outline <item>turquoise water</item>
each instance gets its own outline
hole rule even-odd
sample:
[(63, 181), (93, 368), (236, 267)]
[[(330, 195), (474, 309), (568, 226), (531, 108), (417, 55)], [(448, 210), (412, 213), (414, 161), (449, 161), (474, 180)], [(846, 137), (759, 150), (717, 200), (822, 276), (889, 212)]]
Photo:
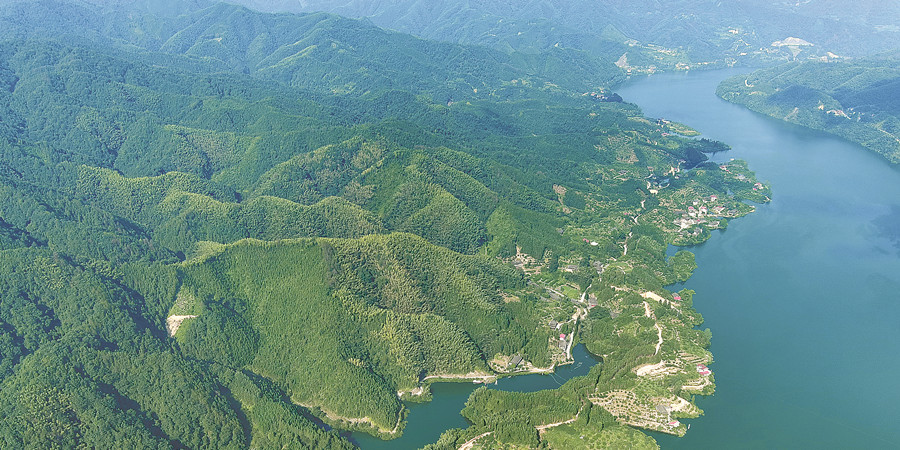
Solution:
[(699, 267), (686, 286), (697, 291), (693, 303), (713, 332), (712, 349), (717, 387), (716, 395), (697, 401), (707, 415), (689, 422), (692, 426), (685, 438), (655, 435), (663, 448), (900, 448), (900, 252), (900, 172), (879, 157), (851, 143), (769, 119), (718, 99), (714, 94), (718, 82), (739, 70), (700, 73), (660, 75), (640, 80), (618, 91), (626, 100), (640, 105), (649, 117), (663, 117), (691, 125), (710, 138), (727, 142), (734, 148), (716, 159), (740, 158), (747, 160), (759, 179), (773, 185), (773, 201), (750, 216), (730, 222), (727, 231), (715, 234), (709, 242), (694, 248)]
[[(363, 433), (352, 433), (351, 439), (364, 449), (415, 449), (436, 441), (445, 430), (452, 428), (466, 428), (470, 425), (460, 414), (471, 392), (481, 385), (470, 383), (435, 383), (431, 385), (433, 400), (427, 403), (408, 403), (409, 410), (408, 421), (401, 437), (390, 441), (384, 441)], [(584, 375), (598, 362), (583, 346), (579, 345), (572, 349), (575, 363), (558, 367), (555, 373), (547, 375), (536, 374), (519, 376), (500, 379), (496, 384), (487, 385), (489, 388), (507, 391), (526, 392), (557, 388), (573, 377)]]
[[(715, 157), (747, 159), (760, 180), (773, 185), (773, 201), (749, 216), (730, 222), (727, 231), (714, 233), (713, 239), (694, 249), (699, 267), (686, 286), (697, 291), (693, 302), (713, 332), (712, 350), (715, 356), (716, 395), (697, 400), (707, 415), (688, 421), (692, 427), (684, 439), (654, 434), (663, 448), (900, 448), (900, 259), (900, 171), (877, 156), (853, 144), (766, 118), (716, 98), (714, 92), (719, 81), (740, 71), (719, 71), (699, 73), (659, 75), (637, 81), (618, 91), (627, 100), (641, 105), (646, 115), (680, 121), (698, 129), (707, 137), (728, 142), (734, 150)], [(445, 429), (469, 426), (459, 413), (475, 385), (464, 383), (439, 383), (432, 385), (434, 401), (412, 405), (404, 437), (386, 442), (358, 432), (351, 436), (365, 449), (415, 449), (436, 440)], [(553, 388), (572, 377), (586, 373), (594, 362), (581, 345), (573, 352), (581, 365), (565, 366), (554, 376), (533, 375), (502, 380), (491, 388), (525, 391)]]

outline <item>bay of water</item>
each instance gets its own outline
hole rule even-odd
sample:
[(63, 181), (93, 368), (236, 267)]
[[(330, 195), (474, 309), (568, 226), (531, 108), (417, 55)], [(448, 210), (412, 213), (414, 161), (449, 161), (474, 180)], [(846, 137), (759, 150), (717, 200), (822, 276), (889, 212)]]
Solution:
[[(479, 385), (471, 383), (449, 383), (441, 382), (431, 384), (433, 400), (426, 403), (406, 403), (409, 410), (408, 420), (401, 437), (394, 440), (384, 441), (363, 433), (352, 433), (351, 439), (365, 450), (380, 449), (416, 449), (437, 441), (441, 434), (449, 428), (467, 428), (470, 424), (459, 414), (471, 394)], [(523, 375), (499, 379), (496, 384), (488, 384), (489, 388), (507, 391), (526, 392), (558, 388), (571, 378), (587, 374), (598, 361), (581, 344), (573, 348), (574, 363), (558, 367), (555, 373), (545, 375), (541, 374)]]
[(648, 117), (662, 117), (688, 124), (708, 138), (725, 141), (734, 149), (715, 158), (745, 158), (760, 180), (772, 186), (773, 200), (749, 216), (729, 222), (728, 231), (716, 233), (706, 244), (693, 248), (699, 267), (685, 286), (697, 291), (693, 303), (713, 332), (712, 349), (717, 390), (714, 396), (697, 401), (707, 415), (687, 422), (693, 426), (683, 439), (654, 434), (663, 448), (900, 448), (900, 208), (900, 172), (878, 156), (854, 144), (764, 117), (715, 97), (717, 83), (741, 71), (726, 71), (657, 75), (631, 83), (618, 91), (625, 100), (640, 105)]
[[(647, 116), (676, 120), (698, 129), (704, 137), (725, 141), (733, 150), (716, 156), (716, 160), (746, 159), (761, 181), (773, 187), (773, 200), (749, 216), (729, 222), (728, 231), (715, 233), (707, 243), (693, 248), (699, 267), (685, 286), (697, 291), (693, 303), (713, 332), (712, 348), (717, 388), (715, 396), (697, 398), (706, 415), (690, 421), (690, 432), (683, 438), (654, 434), (663, 448), (900, 448), (900, 229), (900, 171), (876, 155), (852, 143), (770, 119), (716, 98), (715, 89), (720, 81), (740, 70), (658, 75), (633, 82), (618, 91), (626, 100), (640, 105)], [(364, 449), (414, 449), (435, 441), (445, 429), (469, 426), (459, 412), (476, 386), (466, 383), (434, 383), (431, 403), (409, 404), (410, 413), (403, 437), (385, 442), (359, 432), (351, 436)], [(526, 391), (555, 388), (571, 377), (585, 374), (595, 362), (581, 345), (574, 350), (577, 364), (563, 367), (553, 376), (533, 375), (503, 379), (491, 388)]]

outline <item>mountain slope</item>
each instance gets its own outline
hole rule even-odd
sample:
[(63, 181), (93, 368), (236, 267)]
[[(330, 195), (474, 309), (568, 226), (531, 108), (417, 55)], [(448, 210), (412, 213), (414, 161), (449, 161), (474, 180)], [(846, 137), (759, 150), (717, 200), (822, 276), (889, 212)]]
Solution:
[(810, 62), (780, 66), (755, 72), (746, 76), (738, 76), (725, 81), (718, 87), (717, 94), (725, 99), (779, 119), (835, 134), (859, 144), (881, 155), (893, 163), (900, 163), (900, 108), (895, 100), (900, 92), (900, 71), (896, 65), (896, 59), (880, 59), (818, 63)]
[[(363, 94), (390, 89), (429, 90), (437, 101), (487, 96), (518, 78), (541, 86), (552, 78), (554, 84), (580, 92), (607, 85), (619, 77), (619, 70), (609, 63), (589, 62), (571, 64), (564, 51), (543, 55), (509, 54), (481, 47), (427, 42), (411, 36), (382, 30), (367, 22), (322, 13), (306, 14), (265, 14), (228, 4), (203, 3), (197, 6), (179, 8), (184, 14), (164, 18), (148, 14), (134, 14), (131, 6), (103, 7), (45, 0), (35, 3), (13, 3), (0, 11), (0, 22), (7, 25), (0, 33), (5, 40), (49, 36), (63, 36), (76, 42), (105, 42), (126, 50), (135, 46), (147, 51), (168, 55), (142, 55), (163, 65), (175, 55), (188, 56), (197, 68), (210, 71), (232, 71), (275, 80), (294, 86), (324, 92)], [(47, 14), (56, 16), (48, 22)]]
[(536, 0), (523, 2), (448, 1), (437, 4), (421, 0), (387, 1), (321, 0), (297, 1), (288, 0), (276, 1), (236, 0), (252, 7), (269, 11), (328, 11), (351, 17), (365, 17), (383, 27), (443, 41), (485, 45), (506, 51), (535, 52), (556, 51), (560, 48), (578, 50), (587, 61), (596, 58), (609, 62), (620, 61), (622, 66), (637, 71), (661, 68), (722, 66), (729, 63), (750, 64), (787, 60), (796, 57), (784, 48), (772, 47), (773, 43), (791, 36), (799, 37), (816, 45), (804, 50), (805, 54), (823, 55), (828, 51), (849, 56), (869, 55), (898, 47), (900, 34), (894, 25), (900, 17), (900, 10), (894, 2), (884, 0), (850, 4), (825, 0), (792, 3), (751, 0), (724, 2), (709, 0), (658, 0), (593, 2), (583, 1)]
[[(40, 1), (0, 5), (0, 126), (0, 442), (13, 449), (27, 445), (160, 448), (351, 447), (331, 426), (393, 438), (402, 433), (408, 409), (398, 398), (417, 391), (428, 398), (428, 383), (436, 377), (493, 377), (548, 369), (570, 360), (548, 323), (565, 321), (569, 337), (607, 345), (601, 331), (613, 316), (586, 310), (623, 312), (616, 323), (641, 332), (617, 342), (605, 378), (580, 379), (577, 394), (554, 392), (564, 411), (615, 384), (633, 388), (621, 374), (660, 355), (647, 355), (647, 328), (663, 327), (691, 341), (673, 340), (659, 349), (707, 358), (707, 344), (691, 330), (701, 321), (688, 303), (677, 318), (660, 312), (661, 325), (650, 324), (632, 290), (656, 290), (689, 276), (692, 257), (667, 258), (667, 243), (699, 243), (726, 220), (752, 211), (744, 200), (765, 201), (768, 189), (751, 190), (752, 172), (736, 161), (727, 173), (705, 163), (704, 151), (723, 145), (676, 136), (677, 126), (644, 118), (636, 107), (596, 93), (590, 65), (570, 72), (562, 63), (534, 71), (535, 57), (417, 39), (326, 14), (262, 14), (235, 6), (181, 2), (173, 12), (156, 10), (152, 2), (98, 6), (77, 2)], [(681, 209), (692, 198), (721, 196), (722, 220), (684, 225)], [(462, 432), (479, 434), (500, 422), (492, 420)], [(673, 383), (653, 380), (655, 388), (675, 396)]]

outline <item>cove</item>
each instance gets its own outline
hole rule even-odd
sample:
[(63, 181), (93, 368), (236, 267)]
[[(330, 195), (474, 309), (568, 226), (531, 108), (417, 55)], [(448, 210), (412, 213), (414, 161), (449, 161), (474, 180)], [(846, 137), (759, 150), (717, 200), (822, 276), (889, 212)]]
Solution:
[(684, 438), (653, 434), (663, 448), (882, 448), (900, 446), (900, 357), (900, 171), (875, 154), (849, 142), (758, 115), (714, 96), (719, 81), (743, 71), (731, 69), (699, 73), (655, 75), (632, 82), (617, 92), (627, 101), (638, 104), (648, 117), (661, 117), (690, 125), (709, 138), (726, 142), (734, 149), (715, 156), (714, 160), (745, 159), (763, 182), (773, 187), (772, 203), (758, 206), (756, 213), (731, 222), (726, 232), (715, 233), (709, 241), (692, 249), (699, 267), (685, 286), (696, 291), (693, 302), (713, 333), (712, 348), (717, 389), (715, 396), (697, 399), (706, 416), (688, 421), (693, 426)]
[[(471, 393), (481, 385), (471, 383), (439, 382), (431, 384), (433, 400), (426, 403), (406, 403), (409, 413), (403, 435), (397, 439), (384, 441), (361, 432), (352, 432), (349, 438), (363, 449), (416, 449), (437, 441), (441, 434), (449, 428), (466, 428), (470, 425), (460, 414)], [(559, 366), (553, 374), (533, 374), (502, 378), (495, 384), (488, 384), (488, 388), (507, 391), (528, 392), (557, 388), (570, 379), (579, 376), (585, 375), (599, 361), (585, 349), (584, 345), (577, 345), (573, 350), (574, 364)]]

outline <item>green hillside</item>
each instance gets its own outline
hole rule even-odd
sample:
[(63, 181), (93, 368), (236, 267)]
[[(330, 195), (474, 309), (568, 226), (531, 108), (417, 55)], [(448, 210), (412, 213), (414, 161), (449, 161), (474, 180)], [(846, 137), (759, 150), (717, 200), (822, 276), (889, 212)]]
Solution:
[[(615, 0), (600, 2), (585, 0), (534, 0), (522, 2), (497, 2), (452, 0), (435, 3), (428, 0), (377, 0), (364, 2), (349, 0), (235, 0), (240, 3), (266, 11), (327, 11), (350, 17), (365, 17), (382, 27), (441, 41), (483, 45), (507, 52), (542, 55), (535, 59), (547, 67), (564, 62), (570, 66), (604, 66), (614, 62), (625, 72), (636, 73), (676, 69), (680, 70), (743, 65), (754, 67), (764, 64), (824, 56), (827, 52), (856, 57), (892, 50), (900, 46), (900, 34), (895, 26), (900, 17), (900, 8), (892, 0), (873, 0), (851, 3), (832, 0), (797, 2), (775, 2), (764, 0), (734, 0), (726, 2), (711, 0)], [(772, 45), (789, 37), (801, 38), (813, 45), (804, 47)]]
[(896, 65), (896, 58), (889, 57), (882, 59), (848, 61), (795, 63), (757, 71), (745, 76), (737, 76), (723, 82), (716, 91), (720, 97), (764, 114), (793, 123), (834, 134), (859, 144), (881, 155), (893, 163), (900, 163), (900, 106), (896, 101), (900, 92), (900, 70)]
[[(399, 423), (402, 406), (395, 391), (414, 388), (426, 374), (459, 373), (488, 370), (484, 355), (507, 354), (520, 350), (531, 339), (547, 340), (546, 333), (536, 335), (529, 323), (521, 324), (499, 299), (496, 290), (522, 286), (522, 276), (494, 259), (456, 254), (410, 235), (393, 234), (353, 240), (261, 241), (241, 241), (195, 259), (179, 270), (183, 281), (172, 314), (196, 314), (200, 317), (182, 325), (177, 336), (188, 355), (234, 367), (246, 367), (283, 387), (295, 403), (322, 409), (330, 419), (364, 417), (381, 432), (392, 432)], [(528, 358), (546, 359), (545, 348)]]
[[(232, 5), (197, 2), (0, 2), (0, 337), (0, 448), (347, 448), (353, 445), (337, 430), (360, 430), (389, 440), (402, 434), (410, 409), (399, 399), (430, 398), (429, 384), (439, 379), (479, 379), (548, 370), (572, 360), (557, 339), (560, 330), (608, 359), (589, 376), (560, 391), (508, 399), (479, 394), (468, 409), (474, 427), (450, 431), (441, 441), (457, 444), (499, 426), (498, 443), (522, 443), (540, 422), (582, 410), (613, 387), (674, 396), (693, 374), (636, 385), (628, 374), (639, 365), (685, 353), (708, 360), (709, 337), (694, 329), (702, 320), (687, 302), (678, 311), (660, 302), (645, 316), (642, 292), (671, 296), (662, 286), (687, 279), (694, 267), (690, 252), (667, 258), (666, 245), (699, 243), (769, 195), (742, 161), (733, 161), (727, 171), (707, 162), (705, 153), (726, 148), (725, 144), (677, 137), (674, 125), (643, 117), (637, 106), (586, 95), (619, 75), (540, 56), (423, 40), (329, 14), (265, 14)], [(556, 404), (513, 428), (502, 428), (505, 413), (522, 416), (534, 398), (547, 396)], [(712, 198), (723, 208), (715, 217), (685, 219), (687, 204)], [(608, 428), (591, 430), (601, 441), (636, 436), (607, 416)], [(667, 343), (652, 351), (656, 326), (666, 330)], [(625, 333), (617, 340), (604, 334), (614, 328)]]
[[(206, 1), (176, 2), (172, 8), (158, 8), (158, 2), (144, 0), (130, 7), (124, 4), (105, 8), (91, 6), (89, 2), (80, 4), (15, 2), (0, 13), (0, 19), (6, 25), (0, 34), (5, 39), (42, 38), (48, 36), (58, 36), (74, 42), (92, 43), (103, 42), (133, 57), (135, 48), (152, 53), (138, 56), (163, 66), (177, 65), (205, 72), (228, 72), (246, 74), (325, 94), (371, 95), (392, 89), (419, 92), (425, 90), (438, 103), (474, 97), (485, 98), (519, 91), (514, 82), (552, 89), (558, 87), (582, 92), (606, 85), (620, 76), (616, 66), (597, 62), (570, 64), (571, 57), (561, 54), (555, 57), (517, 53), (510, 54), (485, 48), (427, 41), (403, 34), (386, 31), (366, 22), (323, 13), (301, 14), (265, 14), (228, 4)], [(134, 14), (144, 4), (154, 12)], [(46, 21), (47, 14), (57, 20)]]

